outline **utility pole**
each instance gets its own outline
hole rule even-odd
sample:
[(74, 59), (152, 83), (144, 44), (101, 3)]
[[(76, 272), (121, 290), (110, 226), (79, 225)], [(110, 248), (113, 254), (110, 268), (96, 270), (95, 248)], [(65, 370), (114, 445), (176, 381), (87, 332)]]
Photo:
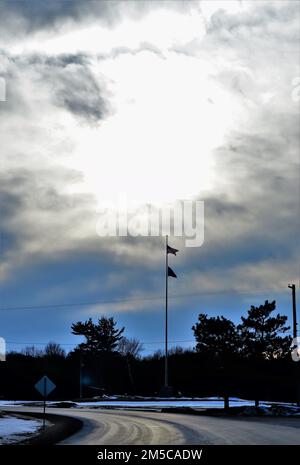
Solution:
[[(289, 284), (288, 286), (292, 291), (292, 302), (293, 324), (293, 339), (296, 344), (297, 338), (297, 322), (296, 301), (296, 285), (294, 284)], [(298, 406), (300, 406), (300, 371), (299, 362), (297, 362), (295, 367), (296, 387), (296, 401)]]
[(297, 336), (297, 323), (296, 304), (296, 288), (295, 284), (289, 284), (288, 287), (289, 288), (292, 290), (292, 298), (293, 316), (293, 338), (295, 339)]

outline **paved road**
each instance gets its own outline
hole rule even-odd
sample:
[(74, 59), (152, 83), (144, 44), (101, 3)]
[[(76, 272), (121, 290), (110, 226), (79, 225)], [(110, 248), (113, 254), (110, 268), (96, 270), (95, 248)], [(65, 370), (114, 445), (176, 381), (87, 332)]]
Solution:
[[(84, 421), (84, 427), (77, 433), (60, 443), (61, 444), (128, 445), (132, 444), (147, 445), (157, 445), (161, 444), (175, 445), (188, 444), (192, 445), (221, 444), (249, 445), (256, 444), (300, 444), (300, 418), (222, 418), (153, 412), (98, 409), (61, 409), (49, 408), (48, 412), (78, 417)], [(23, 408), (22, 410), (33, 411), (37, 411), (37, 408)], [(14, 407), (10, 410), (17, 411)]]

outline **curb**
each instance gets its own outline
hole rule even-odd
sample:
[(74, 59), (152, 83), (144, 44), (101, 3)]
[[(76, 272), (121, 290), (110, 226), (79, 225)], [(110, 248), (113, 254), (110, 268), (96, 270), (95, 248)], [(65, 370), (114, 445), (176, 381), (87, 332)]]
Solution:
[[(45, 419), (53, 424), (50, 426), (46, 426), (45, 430), (41, 430), (39, 434), (30, 438), (21, 441), (17, 443), (11, 444), (12, 446), (19, 445), (24, 445), (45, 446), (54, 445), (72, 435), (81, 429), (83, 425), (83, 421), (77, 418), (56, 414), (46, 414)], [(27, 416), (32, 418), (43, 419), (43, 413), (33, 412), (25, 412), (19, 411), (15, 413), (18, 415)], [(9, 415), (13, 413), (10, 411), (2, 411)]]

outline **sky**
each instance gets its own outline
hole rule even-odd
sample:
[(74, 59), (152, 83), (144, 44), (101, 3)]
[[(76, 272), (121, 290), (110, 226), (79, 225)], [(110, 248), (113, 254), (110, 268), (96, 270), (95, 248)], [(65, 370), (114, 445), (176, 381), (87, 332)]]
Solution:
[(187, 247), (183, 237), (169, 237), (169, 243), (180, 251), (168, 257), (177, 279), (169, 278), (169, 337), (172, 345), (194, 346), (192, 328), (200, 314), (223, 315), (237, 323), (251, 306), (275, 299), (279, 312), (287, 315), (291, 324), (291, 292), (286, 286), (293, 281), (299, 288), (299, 126), (300, 67), (299, 58), (300, 3), (296, 1), (204, 1), (196, 0), (76, 1), (0, 0), (0, 7), (0, 174), (0, 336), (6, 338), (8, 350), (19, 350), (32, 343), (41, 348), (50, 340), (61, 343), (67, 351), (82, 340), (71, 334), (71, 323), (105, 315), (114, 317), (119, 326), (126, 326), (125, 335), (143, 341), (144, 354), (163, 348), (164, 331), (165, 256), (164, 237), (100, 237), (96, 228), (105, 208), (124, 195), (139, 208), (150, 204), (162, 207), (177, 200), (204, 201), (204, 241), (201, 247)]

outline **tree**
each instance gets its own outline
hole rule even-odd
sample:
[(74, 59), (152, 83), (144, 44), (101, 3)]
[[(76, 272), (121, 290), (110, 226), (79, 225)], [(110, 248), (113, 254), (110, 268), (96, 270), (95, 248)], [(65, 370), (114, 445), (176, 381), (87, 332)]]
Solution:
[(28, 357), (37, 358), (42, 357), (43, 355), (43, 351), (38, 349), (33, 345), (31, 346), (27, 346), (22, 350), (22, 354)]
[(122, 337), (118, 345), (118, 350), (123, 356), (137, 358), (140, 354), (143, 349), (143, 346), (138, 339), (134, 338), (130, 338)]
[(116, 327), (116, 323), (113, 318), (109, 318), (102, 316), (95, 324), (90, 317), (85, 323), (79, 322), (72, 324), (72, 334), (77, 335), (84, 336), (86, 340), (86, 343), (79, 344), (78, 348), (80, 351), (93, 354), (107, 352), (114, 352), (117, 348), (125, 328), (117, 329)]
[(169, 356), (176, 355), (180, 355), (186, 352), (187, 350), (186, 351), (183, 347), (176, 345), (178, 346), (174, 346), (172, 347), (168, 350), (168, 354)]
[(212, 317), (208, 318), (207, 314), (199, 314), (198, 321), (192, 328), (196, 341), (196, 351), (208, 355), (213, 358), (217, 358), (221, 359), (227, 356), (232, 355), (237, 353), (239, 347), (238, 334), (234, 323), (222, 316)]
[(46, 346), (44, 352), (45, 356), (51, 358), (65, 358), (66, 354), (64, 349), (58, 344), (54, 342), (50, 341)]
[(119, 342), (118, 346), (118, 350), (120, 354), (124, 356), (126, 360), (128, 376), (130, 381), (132, 391), (135, 392), (135, 385), (133, 373), (133, 368), (134, 360), (139, 357), (140, 353), (143, 349), (143, 347), (139, 340), (132, 338), (129, 339), (124, 336)]
[(272, 315), (276, 308), (276, 301), (270, 302), (267, 299), (264, 304), (257, 307), (252, 305), (246, 318), (242, 317), (242, 323), (237, 327), (242, 341), (242, 348), (243, 354), (247, 357), (253, 357), (267, 359), (281, 358), (290, 353), (291, 337), (284, 335), (289, 331), (290, 327), (286, 326), (287, 318), (286, 316), (278, 314), (275, 316)]

